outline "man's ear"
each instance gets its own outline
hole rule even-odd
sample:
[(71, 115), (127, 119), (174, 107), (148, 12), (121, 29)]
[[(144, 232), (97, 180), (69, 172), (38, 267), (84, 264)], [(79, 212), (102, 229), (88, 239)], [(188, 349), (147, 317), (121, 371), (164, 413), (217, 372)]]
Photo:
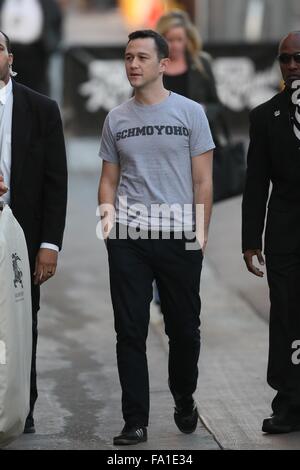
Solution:
[(170, 61), (170, 59), (168, 58), (163, 58), (165, 59), (161, 59), (160, 64), (160, 68), (162, 73), (164, 73)]
[(9, 53), (9, 65), (12, 65), (13, 63), (14, 57), (12, 53)]

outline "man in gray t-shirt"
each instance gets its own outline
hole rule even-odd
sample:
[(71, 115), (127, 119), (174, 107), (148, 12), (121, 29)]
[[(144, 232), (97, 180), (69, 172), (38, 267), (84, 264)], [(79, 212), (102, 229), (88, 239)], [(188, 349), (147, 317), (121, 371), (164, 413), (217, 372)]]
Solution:
[(117, 337), (117, 355), (122, 394), (122, 408), (125, 425), (121, 433), (113, 439), (115, 445), (135, 444), (147, 440), (147, 430), (149, 413), (149, 389), (146, 353), (146, 344), (153, 279), (157, 282), (170, 347), (169, 356), (169, 386), (175, 401), (174, 419), (179, 429), (185, 433), (191, 433), (196, 429), (198, 418), (197, 408), (193, 397), (197, 384), (198, 370), (197, 366), (200, 349), (200, 300), (199, 291), (203, 252), (206, 246), (212, 203), (212, 157), (214, 146), (207, 119), (201, 105), (175, 93), (171, 93), (163, 87), (163, 74), (168, 58), (168, 46), (164, 39), (154, 31), (138, 31), (130, 35), (125, 54), (125, 62), (128, 79), (135, 90), (135, 96), (109, 113), (104, 124), (100, 152), (103, 164), (99, 188), (99, 201), (103, 232), (108, 252), (111, 294), (114, 312)]
[[(107, 117), (103, 129), (100, 155), (103, 160), (118, 164), (120, 168), (120, 179), (116, 199), (116, 217), (118, 222), (126, 223), (126, 219), (130, 221), (131, 225), (138, 225), (143, 228), (161, 229), (166, 230), (171, 227), (175, 230), (192, 230), (195, 220), (195, 213), (189, 214), (189, 207), (193, 212), (193, 190), (191, 158), (196, 157), (210, 150), (214, 147), (206, 116), (200, 104), (172, 92), (168, 97), (158, 103), (150, 105), (144, 105), (133, 98), (110, 112)], [(150, 205), (166, 204), (170, 206), (175, 205), (170, 218), (166, 220), (168, 213), (162, 214), (160, 219)], [(134, 218), (133, 211), (127, 210), (133, 206), (142, 203), (145, 207), (144, 212)], [(181, 210), (186, 204), (185, 218), (181, 216)], [(127, 199), (127, 206), (122, 205), (122, 199), (125, 195)]]

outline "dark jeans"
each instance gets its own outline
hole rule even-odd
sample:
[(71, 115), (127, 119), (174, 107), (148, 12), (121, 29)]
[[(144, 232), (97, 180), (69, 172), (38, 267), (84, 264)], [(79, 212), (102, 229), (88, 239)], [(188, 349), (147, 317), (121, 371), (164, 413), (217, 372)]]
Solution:
[(196, 390), (198, 374), (198, 361), (200, 349), (200, 300), (199, 289), (203, 256), (199, 244), (197, 250), (191, 251), (186, 250), (186, 240), (173, 238), (169, 240), (138, 239), (134, 240), (109, 239), (107, 244), (110, 274), (110, 285), (117, 337), (117, 357), (119, 374), (122, 391), (122, 409), (125, 423), (148, 426), (149, 410), (149, 383), (146, 350), (146, 341), (148, 332), (150, 305), (152, 298), (152, 281), (156, 279), (161, 301), (161, 307), (165, 322), (165, 331), (169, 338), (169, 379), (171, 392), (184, 398), (189, 396)]
[(268, 372), (267, 377), (269, 385), (277, 391), (277, 395), (273, 401), (272, 406), (273, 412), (277, 414), (283, 415), (289, 419), (300, 423), (300, 364), (295, 363), (292, 359), (293, 353), (297, 353), (297, 348), (293, 347), (293, 343), (300, 340), (300, 309), (299, 302), (300, 280), (300, 254), (269, 255), (266, 256), (266, 263), (270, 295), (271, 306), (270, 315), (270, 331)]

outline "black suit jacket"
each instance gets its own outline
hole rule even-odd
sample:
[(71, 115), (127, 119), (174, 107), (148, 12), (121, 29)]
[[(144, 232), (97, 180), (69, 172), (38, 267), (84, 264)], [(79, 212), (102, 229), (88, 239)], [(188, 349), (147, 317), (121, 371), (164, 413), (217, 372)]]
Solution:
[[(274, 96), (271, 100), (254, 109), (250, 114), (250, 142), (248, 154), (248, 170), (242, 206), (242, 244), (243, 252), (248, 249), (262, 249), (262, 236), (264, 228), (267, 203), (268, 207), (265, 236), (265, 252), (277, 254), (300, 252), (300, 142), (294, 134), (290, 117), (290, 96), (286, 90)], [(269, 192), (270, 182), (273, 188), (268, 202)]]
[(11, 192), (11, 208), (16, 218), (22, 227), (26, 238), (31, 266), (33, 270), (37, 252), (42, 242), (48, 242), (56, 245), (61, 249), (65, 224), (67, 193), (67, 170), (65, 146), (61, 118), (57, 103), (45, 96), (41, 95), (26, 87), (13, 81), (12, 149), (11, 174), (10, 188)]

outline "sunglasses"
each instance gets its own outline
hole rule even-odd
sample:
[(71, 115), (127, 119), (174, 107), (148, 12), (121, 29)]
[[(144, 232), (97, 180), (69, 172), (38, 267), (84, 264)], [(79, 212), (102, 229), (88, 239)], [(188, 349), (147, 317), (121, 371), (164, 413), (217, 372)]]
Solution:
[(300, 64), (300, 52), (297, 52), (293, 54), (283, 53), (278, 56), (278, 59), (281, 64), (289, 64), (293, 58), (297, 64)]

